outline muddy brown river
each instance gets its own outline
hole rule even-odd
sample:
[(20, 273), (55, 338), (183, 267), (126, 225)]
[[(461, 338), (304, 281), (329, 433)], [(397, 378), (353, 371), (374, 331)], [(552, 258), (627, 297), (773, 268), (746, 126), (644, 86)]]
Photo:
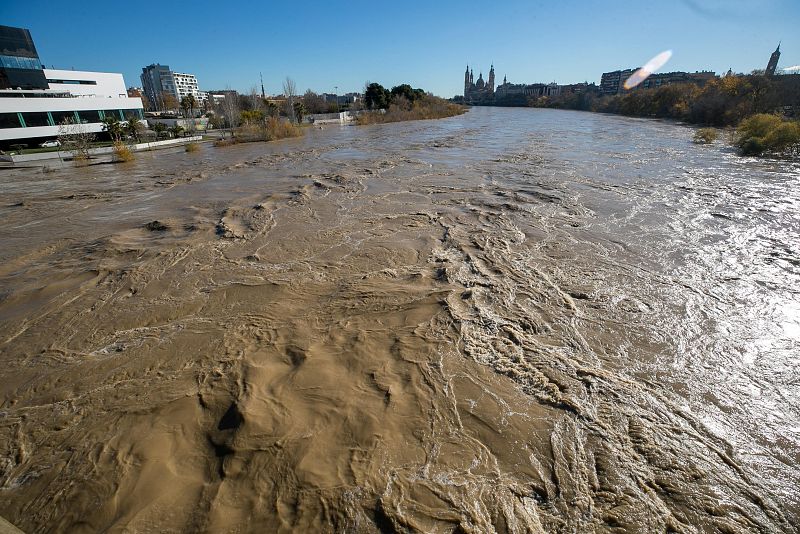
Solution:
[(133, 163), (0, 171), (0, 515), (27, 532), (337, 532), (370, 533), (797, 532), (800, 506), (800, 163), (738, 157), (724, 144), (693, 146), (691, 128), (672, 123), (554, 110), (475, 108), (463, 116), (444, 120), (310, 130), (302, 140), (137, 155)]

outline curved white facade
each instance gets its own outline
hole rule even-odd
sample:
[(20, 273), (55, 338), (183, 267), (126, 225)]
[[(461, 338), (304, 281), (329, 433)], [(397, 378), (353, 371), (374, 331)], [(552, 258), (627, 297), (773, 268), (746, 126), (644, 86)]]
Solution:
[(102, 119), (112, 115), (121, 121), (131, 114), (143, 119), (143, 106), (140, 98), (128, 97), (122, 74), (50, 69), (44, 69), (50, 90), (0, 90), (0, 141), (7, 145), (14, 140), (24, 144), (26, 140), (57, 136), (59, 132), (59, 126), (66, 118), (86, 124), (86, 128), (92, 132), (102, 132)]

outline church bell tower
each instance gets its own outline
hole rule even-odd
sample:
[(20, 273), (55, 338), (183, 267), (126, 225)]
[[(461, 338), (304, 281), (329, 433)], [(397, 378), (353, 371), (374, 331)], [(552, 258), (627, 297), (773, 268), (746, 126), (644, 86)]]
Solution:
[(780, 42), (777, 49), (772, 53), (765, 71), (765, 75), (769, 77), (773, 76), (775, 73), (780, 55)]

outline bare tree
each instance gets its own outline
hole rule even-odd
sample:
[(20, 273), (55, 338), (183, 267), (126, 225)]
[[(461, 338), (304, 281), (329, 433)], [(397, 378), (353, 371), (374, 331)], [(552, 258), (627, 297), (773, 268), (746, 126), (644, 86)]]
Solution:
[(254, 86), (250, 89), (249, 97), (251, 101), (252, 110), (257, 112), (264, 113), (265, 103), (264, 98), (262, 98), (258, 88)]
[(62, 148), (72, 153), (74, 162), (86, 162), (89, 158), (89, 150), (95, 138), (95, 134), (89, 131), (87, 124), (81, 122), (77, 122), (73, 119), (69, 118), (65, 118), (59, 125), (58, 130), (58, 140)]
[(235, 136), (234, 129), (238, 126), (240, 117), (240, 107), (237, 93), (226, 89), (230, 92), (227, 92), (221, 104), (221, 108), (229, 128), (232, 137)]
[(286, 113), (289, 118), (291, 122), (296, 122), (295, 117), (294, 102), (294, 98), (296, 94), (296, 84), (290, 77), (286, 77), (283, 83), (283, 91), (286, 98)]

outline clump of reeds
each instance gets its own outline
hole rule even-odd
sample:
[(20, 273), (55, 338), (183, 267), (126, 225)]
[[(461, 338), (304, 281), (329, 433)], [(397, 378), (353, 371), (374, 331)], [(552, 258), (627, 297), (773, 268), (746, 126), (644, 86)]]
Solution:
[(134, 160), (134, 155), (130, 148), (127, 145), (120, 141), (115, 141), (113, 147), (113, 152), (115, 161), (122, 162), (128, 162)]
[(714, 142), (717, 138), (718, 134), (716, 128), (701, 128), (695, 132), (693, 138), (693, 142), (697, 144), (710, 144)]

